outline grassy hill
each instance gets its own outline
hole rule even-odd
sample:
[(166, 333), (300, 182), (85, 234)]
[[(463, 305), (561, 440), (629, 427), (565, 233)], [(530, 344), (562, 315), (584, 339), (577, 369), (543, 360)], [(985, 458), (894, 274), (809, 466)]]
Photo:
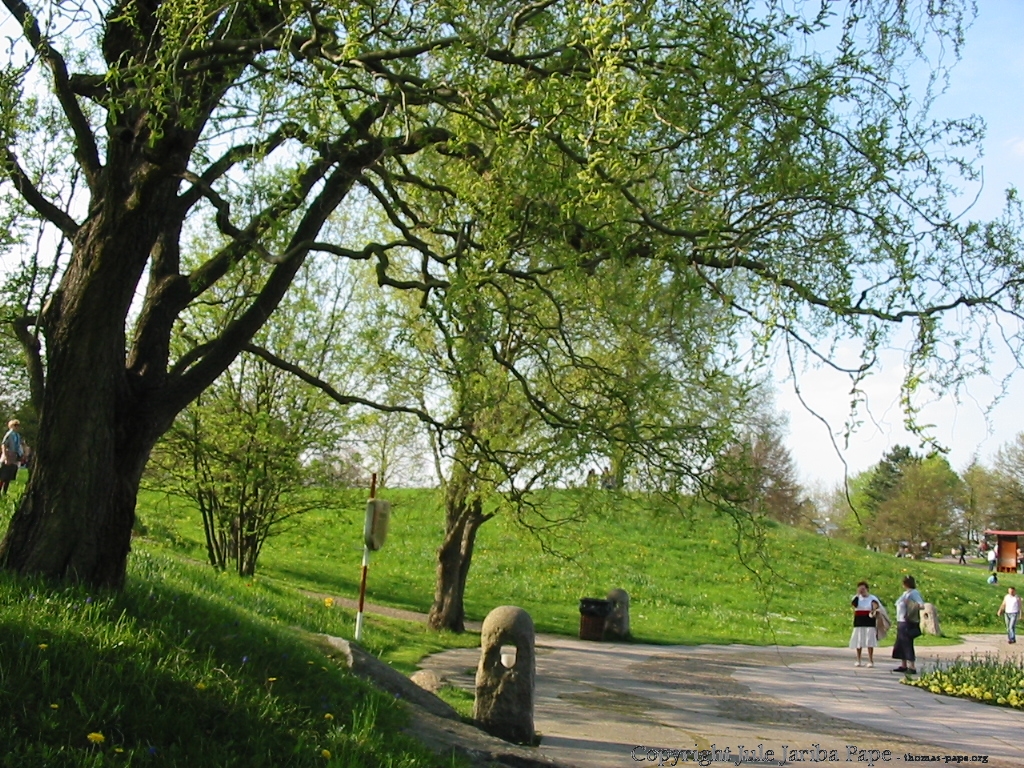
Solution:
[[(944, 633), (997, 632), (1003, 626), (995, 614), (1005, 586), (1024, 582), (1018, 575), (1004, 576), (1002, 588), (986, 585), (984, 568), (958, 566), (948, 561), (916, 561), (900, 559), (770, 522), (759, 533), (747, 529), (740, 537), (733, 519), (705, 511), (683, 512), (649, 500), (634, 500), (615, 494), (582, 490), (554, 492), (536, 501), (554, 517), (582, 511), (584, 522), (556, 529), (541, 539), (501, 514), (480, 529), (466, 593), (467, 616), (481, 620), (495, 605), (516, 604), (531, 612), (539, 631), (573, 634), (579, 629), (578, 599), (585, 596), (604, 597), (609, 589), (620, 587), (631, 593), (633, 631), (638, 640), (665, 643), (760, 643), (846, 645), (851, 623), (849, 600), (862, 578), (891, 609), (905, 573), (913, 573), (925, 598), (937, 606)], [(360, 570), (363, 495), (340, 495), (337, 508), (309, 513), (297, 528), (269, 541), (261, 560), (261, 576), (324, 593), (356, 597)], [(444, 528), (438, 493), (428, 490), (394, 490), (382, 494), (394, 503), (387, 546), (373, 555), (368, 580), (368, 599), (388, 605), (426, 612), (433, 596), (435, 553)], [(170, 498), (151, 498), (143, 517), (152, 530), (195, 558), (204, 559), (198, 515)]]
[[(300, 525), (268, 543), (255, 580), (217, 574), (205, 563), (198, 515), (176, 500), (145, 493), (139, 503), (143, 534), (133, 542), (127, 588), (117, 595), (0, 576), (0, 766), (66, 765), (71, 766), (439, 766), (442, 762), (399, 734), (404, 712), (393, 699), (370, 688), (338, 665), (315, 633), (352, 637), (354, 615), (307, 593), (356, 596), (361, 556), (362, 494), (339, 494), (335, 508), (307, 514)], [(726, 642), (845, 645), (849, 633), (849, 599), (856, 581), (866, 577), (890, 605), (906, 568), (918, 577), (924, 596), (938, 605), (946, 633), (1000, 630), (995, 612), (1002, 590), (986, 586), (984, 569), (900, 560), (772, 524), (758, 537), (748, 530), (740, 539), (732, 522), (705, 512), (690, 514), (610, 494), (562, 491), (537, 501), (555, 514), (585, 511), (583, 523), (558, 529), (542, 542), (501, 515), (482, 527), (467, 592), (467, 613), (478, 620), (496, 605), (513, 603), (530, 610), (540, 631), (576, 634), (579, 598), (622, 586), (631, 593), (633, 628), (638, 640), (669, 643)], [(391, 534), (385, 548), (374, 555), (368, 583), (371, 601), (426, 611), (432, 597), (434, 555), (442, 530), (435, 491), (393, 491), (386, 494), (394, 503)], [(476, 645), (475, 636), (428, 633), (422, 625), (370, 617), (365, 627), (364, 646), (407, 672), (421, 656), (443, 648)], [(18, 489), (0, 505), (0, 525), (5, 525)], [(754, 556), (758, 543), (768, 560)]]

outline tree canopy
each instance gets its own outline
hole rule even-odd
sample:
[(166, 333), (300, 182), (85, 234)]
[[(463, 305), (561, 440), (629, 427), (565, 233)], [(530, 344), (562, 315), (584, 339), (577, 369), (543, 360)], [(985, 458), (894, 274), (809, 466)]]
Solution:
[[(175, 417), (224, 371), (272, 316), (310, 253), (371, 263), (381, 289), (415, 292), (426, 307), (433, 296), (477, 295), (491, 314), (516, 305), (521, 291), (548, 305), (550, 339), (573, 364), (582, 361), (557, 312), (578, 284), (609, 288), (621, 269), (635, 269), (696, 318), (718, 316), (717, 343), (703, 363), (707, 379), (728, 360), (748, 358), (750, 331), (758, 347), (782, 336), (827, 363), (831, 341), (849, 336), (863, 341), (862, 364), (849, 372), (856, 383), (896, 325), (913, 324), (915, 340), (905, 383), (908, 397), (926, 376), (947, 384), (977, 365), (985, 345), (969, 344), (995, 315), (1017, 315), (1020, 305), (1019, 212), (1015, 196), (998, 222), (971, 223), (949, 207), (961, 183), (974, 180), (975, 121), (931, 121), (926, 112), (933, 84), (915, 93), (909, 62), (960, 41), (965, 19), (956, 3), (857, 2), (838, 12), (827, 2), (794, 14), (782, 0), (710, 3), (655, 0), (480, 2), (437, 0), (422, 3), (134, 0), (88, 5), (3, 0), (13, 40), (0, 71), (0, 156), (4, 195), (44, 223), (58, 259), (54, 289), (36, 284), (21, 321), (41, 420), (36, 469), (0, 550), (5, 568), (114, 585), (122, 583), (138, 482), (151, 448)], [(206, 301), (252, 259), (271, 264), (258, 285), (239, 294), (231, 322), (179, 352), (170, 341), (188, 307)], [(523, 400), (548, 419), (572, 419), (567, 399), (533, 387), (535, 379), (491, 343), (479, 354), (508, 371)], [(200, 259), (189, 249), (206, 222), (219, 233)], [(950, 311), (970, 312), (977, 324), (948, 325)], [(370, 230), (351, 223), (362, 219), (385, 222)], [(349, 226), (326, 228), (339, 215)]]

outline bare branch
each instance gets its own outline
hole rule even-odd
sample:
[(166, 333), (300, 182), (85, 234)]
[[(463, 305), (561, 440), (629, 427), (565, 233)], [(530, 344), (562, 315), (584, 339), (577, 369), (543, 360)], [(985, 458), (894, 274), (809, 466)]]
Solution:
[(90, 125), (78, 102), (70, 81), (68, 70), (64, 59), (42, 34), (35, 16), (22, 0), (3, 0), (4, 4), (18, 22), (25, 37), (36, 52), (49, 67), (53, 76), (55, 93), (74, 134), (76, 142), (75, 156), (83, 171), (89, 187), (94, 191), (101, 165), (97, 145)]
[(272, 365), (295, 376), (306, 383), (318, 389), (340, 405), (361, 405), (378, 411), (390, 413), (402, 413), (414, 416), (423, 423), (438, 430), (450, 429), (450, 426), (436, 420), (424, 410), (416, 407), (387, 405), (353, 395), (343, 395), (328, 383), (298, 366), (284, 360), (262, 347), (250, 343), (243, 346), (243, 351), (256, 355)]
[(78, 223), (68, 214), (45, 197), (32, 182), (9, 147), (5, 148), (4, 153), (6, 169), (15, 188), (30, 206), (39, 214), (59, 228), (63, 234), (69, 238), (73, 238), (79, 229)]
[(269, 155), (288, 139), (297, 138), (301, 141), (306, 140), (306, 134), (297, 123), (291, 122), (282, 125), (275, 131), (260, 142), (253, 142), (233, 147), (227, 151), (198, 177), (190, 175), (192, 179), (199, 178), (197, 182), (178, 198), (186, 211), (207, 194), (213, 184), (239, 162), (248, 159), (263, 158)]

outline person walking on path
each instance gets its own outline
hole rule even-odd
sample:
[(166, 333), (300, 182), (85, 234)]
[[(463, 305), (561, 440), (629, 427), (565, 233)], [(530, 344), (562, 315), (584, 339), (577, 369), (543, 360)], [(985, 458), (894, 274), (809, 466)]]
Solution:
[(6, 495), (11, 481), (15, 479), (19, 465), (25, 454), (25, 447), (20, 435), (20, 420), (12, 419), (8, 424), (8, 430), (0, 442), (0, 493)]
[(869, 584), (865, 581), (860, 581), (857, 586), (857, 593), (853, 596), (851, 603), (854, 614), (853, 621), (853, 629), (849, 643), (849, 648), (855, 648), (857, 659), (855, 667), (862, 667), (862, 649), (867, 648), (868, 652), (868, 667), (874, 667), (873, 652), (877, 644), (877, 636), (875, 611), (882, 603), (877, 597), (869, 593)]
[(988, 566), (990, 572), (994, 572), (996, 568), (998, 555), (998, 547), (993, 547), (988, 550), (987, 554)]
[(966, 565), (966, 561), (965, 557), (966, 553), (966, 547), (962, 542), (959, 547), (959, 560), (958, 564), (962, 565)]
[(1003, 616), (1005, 621), (1008, 640), (1008, 644), (1015, 644), (1016, 640), (1015, 629), (1021, 610), (1021, 598), (1017, 596), (1015, 587), (1009, 586), (996, 615)]
[(897, 634), (891, 657), (901, 661), (900, 665), (891, 671), (907, 674), (916, 674), (916, 657), (914, 647), (914, 639), (921, 635), (920, 622), (920, 612), (924, 604), (924, 600), (917, 588), (913, 576), (908, 575), (903, 578), (904, 593), (896, 600)]

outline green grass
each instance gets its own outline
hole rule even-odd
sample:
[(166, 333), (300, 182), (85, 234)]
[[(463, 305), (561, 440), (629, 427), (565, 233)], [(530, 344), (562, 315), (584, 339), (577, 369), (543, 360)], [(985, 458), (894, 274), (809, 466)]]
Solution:
[[(577, 508), (586, 511), (585, 523), (560, 529), (545, 542), (562, 554), (547, 552), (537, 538), (501, 514), (480, 529), (465, 598), (468, 618), (480, 620), (497, 605), (514, 604), (529, 610), (539, 631), (572, 635), (579, 630), (578, 598), (603, 595), (621, 586), (631, 594), (632, 630), (637, 640), (660, 643), (847, 644), (851, 622), (849, 603), (857, 581), (866, 579), (891, 610), (905, 572), (913, 573), (926, 600), (936, 604), (944, 633), (950, 638), (966, 632), (999, 632), (1002, 625), (994, 613), (1006, 585), (1024, 586), (1023, 578), (1009, 574), (998, 588), (985, 584), (986, 570), (938, 562), (904, 560), (768, 522), (763, 543), (768, 565), (750, 556), (750, 537), (739, 546), (733, 521), (704, 511), (689, 514), (600, 492), (564, 491), (552, 493), (543, 503), (550, 512), (564, 515)], [(264, 575), (284, 583), (327, 594), (356, 597), (360, 570), (363, 497), (349, 495), (335, 509), (309, 513), (299, 527), (267, 543), (260, 566)], [(434, 589), (435, 552), (442, 536), (442, 516), (436, 491), (394, 490), (383, 494), (393, 502), (390, 534), (385, 547), (372, 555), (368, 581), (368, 600), (421, 612), (429, 609)], [(202, 559), (202, 538), (196, 514), (166, 500), (142, 514), (170, 531), (180, 546)], [(924, 637), (922, 644), (945, 643), (950, 639)], [(742, 548), (750, 568), (739, 560)]]
[[(356, 678), (334, 660), (315, 632), (350, 637), (354, 615), (276, 583), (219, 575), (206, 566), (136, 540), (124, 592), (100, 595), (80, 587), (57, 587), (0, 573), (0, 766), (428, 766), (452, 765), (399, 733), (406, 716), (401, 703)], [(371, 618), (365, 626), (364, 645), (377, 655), (416, 655), (474, 641), (470, 638), (433, 634), (420, 625)], [(11, 507), (4, 503), (0, 516), (5, 524)]]

